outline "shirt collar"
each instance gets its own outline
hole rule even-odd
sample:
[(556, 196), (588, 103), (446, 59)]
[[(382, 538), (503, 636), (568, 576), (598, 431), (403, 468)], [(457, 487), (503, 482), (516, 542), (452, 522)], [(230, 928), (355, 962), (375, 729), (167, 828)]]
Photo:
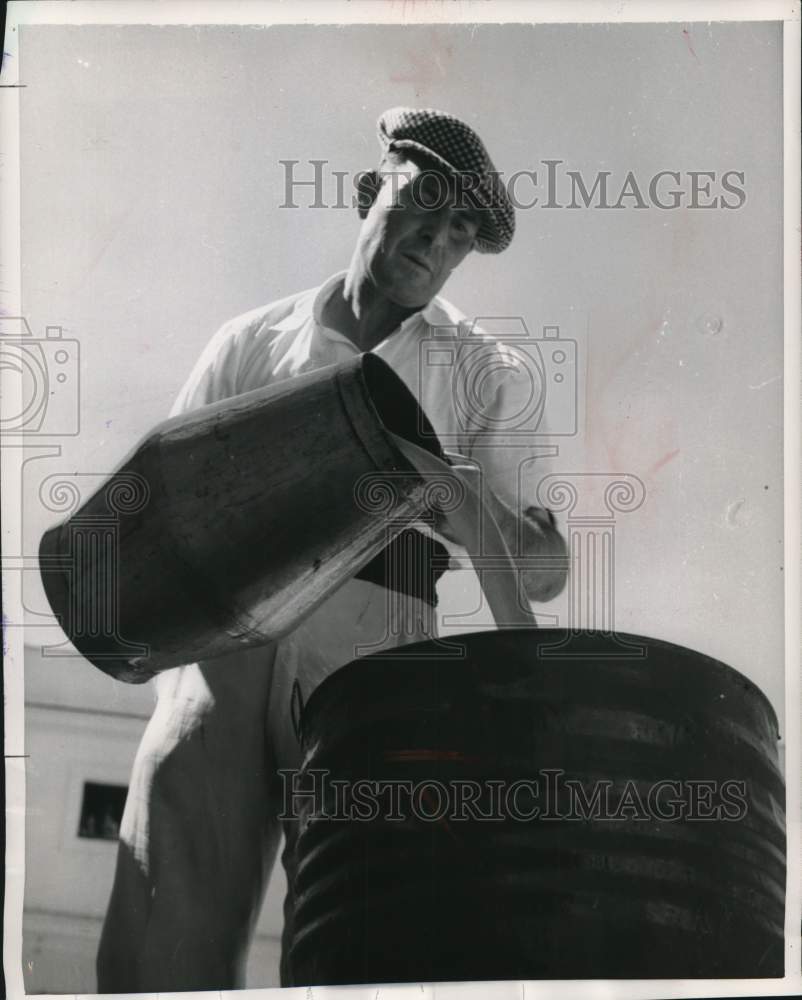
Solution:
[[(350, 340), (339, 332), (325, 325), (322, 320), (322, 313), (326, 303), (337, 287), (347, 275), (348, 271), (340, 271), (333, 275), (320, 286), (314, 298), (312, 306), (312, 315), (315, 322), (325, 334), (333, 339), (339, 339), (351, 344)], [(407, 318), (386, 339), (406, 330), (411, 326), (422, 320), (430, 326), (436, 326), (438, 317), (438, 300), (436, 296), (430, 302)]]

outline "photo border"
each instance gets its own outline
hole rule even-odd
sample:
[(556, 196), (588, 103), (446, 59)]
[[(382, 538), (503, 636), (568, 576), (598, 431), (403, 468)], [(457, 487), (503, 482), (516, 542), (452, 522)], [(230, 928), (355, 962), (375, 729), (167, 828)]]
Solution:
[[(18, 77), (18, 34), (20, 26), (94, 24), (288, 24), (595, 23), (629, 23), (731, 21), (783, 21), (784, 238), (784, 349), (785, 631), (785, 710), (787, 842), (786, 977), (772, 980), (604, 980), (489, 983), (381, 986), (399, 1000), (437, 996), (438, 1000), (459, 996), (556, 998), (577, 996), (648, 1000), (664, 997), (773, 996), (801, 994), (800, 945), (802, 865), (800, 743), (800, 438), (800, 196), (800, 3), (775, 0), (660, 0), (545, 2), (534, 4), (518, 0), (449, 3), (438, 0), (375, 2), (368, 0), (307, 0), (290, 4), (266, 0), (229, 0), (225, 2), (165, 0), (114, 0), (18, 2), (8, 4), (4, 63), (0, 79), (2, 163), (0, 177), (3, 221), (0, 242), (4, 278), (0, 299), (6, 315), (21, 316), (19, 105), (22, 82)], [(4, 627), (6, 827), (6, 888), (4, 918), (4, 964), (8, 996), (25, 996), (22, 974), (22, 911), (24, 886), (25, 806), (24, 677), (23, 629)], [(4, 445), (0, 452), (2, 483), (2, 537), (4, 547), (20, 536), (20, 512), (12, 497), (19, 496), (23, 448)], [(21, 574), (3, 572), (4, 620), (12, 625), (22, 619)], [(311, 988), (215, 991), (198, 995), (273, 998), (313, 994)], [(314, 987), (316, 995), (336, 998), (375, 996), (377, 987)], [(2, 380), (3, 404), (11, 409), (21, 397), (21, 386), (4, 370)], [(191, 998), (193, 993), (161, 993), (159, 997)]]

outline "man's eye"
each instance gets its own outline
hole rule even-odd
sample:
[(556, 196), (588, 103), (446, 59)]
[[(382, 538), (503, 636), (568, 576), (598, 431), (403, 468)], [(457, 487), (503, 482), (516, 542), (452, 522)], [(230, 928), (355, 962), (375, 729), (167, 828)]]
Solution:
[(472, 235), (474, 231), (474, 227), (472, 223), (461, 217), (458, 216), (453, 219), (452, 224), (457, 234), (461, 237), (466, 237)]

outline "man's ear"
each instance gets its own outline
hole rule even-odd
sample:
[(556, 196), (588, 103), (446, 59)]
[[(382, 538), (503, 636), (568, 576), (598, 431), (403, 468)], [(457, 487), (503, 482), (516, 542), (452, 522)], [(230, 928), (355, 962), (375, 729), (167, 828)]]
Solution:
[(375, 201), (381, 187), (382, 181), (379, 173), (375, 170), (361, 172), (357, 179), (357, 205), (359, 217), (364, 220)]

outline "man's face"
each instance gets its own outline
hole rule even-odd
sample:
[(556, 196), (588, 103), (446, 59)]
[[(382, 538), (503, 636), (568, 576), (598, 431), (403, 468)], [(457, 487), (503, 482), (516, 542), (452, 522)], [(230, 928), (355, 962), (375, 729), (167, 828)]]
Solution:
[(383, 174), (383, 183), (362, 225), (356, 250), (364, 269), (378, 289), (393, 302), (406, 308), (421, 308), (439, 292), (449, 275), (472, 249), (480, 223), (479, 213), (459, 197), (454, 179), (443, 173), (409, 160), (404, 160)]

